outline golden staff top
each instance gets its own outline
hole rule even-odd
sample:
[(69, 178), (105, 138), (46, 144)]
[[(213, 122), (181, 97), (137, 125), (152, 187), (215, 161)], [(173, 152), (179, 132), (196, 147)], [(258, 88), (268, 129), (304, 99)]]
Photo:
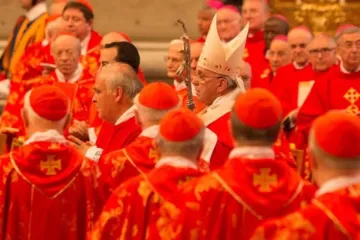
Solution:
[(181, 51), (184, 56), (184, 60), (179, 68), (176, 73), (177, 74), (179, 78), (183, 79), (184, 80), (187, 87), (188, 94), (187, 105), (187, 106), (192, 112), (195, 108), (195, 103), (193, 99), (192, 93), (191, 74), (191, 59), (190, 44), (190, 40), (188, 34), (187, 29), (183, 20), (180, 19), (176, 21), (182, 26), (183, 30), (183, 35), (181, 36), (181, 40), (183, 40), (184, 44), (182, 51)]

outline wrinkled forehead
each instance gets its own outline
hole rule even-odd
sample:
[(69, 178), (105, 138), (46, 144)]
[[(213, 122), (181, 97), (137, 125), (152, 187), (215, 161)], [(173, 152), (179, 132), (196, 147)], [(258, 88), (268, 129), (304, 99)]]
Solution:
[(346, 42), (347, 41), (355, 42), (356, 41), (360, 41), (360, 32), (354, 32), (356, 33), (343, 34), (340, 39), (340, 41)]
[(312, 40), (312, 36), (311, 33), (305, 30), (301, 29), (293, 29), (295, 30), (291, 30), (288, 35), (288, 40), (290, 45), (294, 44), (298, 44), (303, 43), (307, 44)]

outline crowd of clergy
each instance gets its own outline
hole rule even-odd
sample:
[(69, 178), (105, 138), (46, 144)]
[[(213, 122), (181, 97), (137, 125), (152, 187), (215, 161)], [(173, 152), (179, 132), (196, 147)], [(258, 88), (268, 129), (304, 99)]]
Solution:
[[(148, 82), (140, 66), (140, 54), (125, 32), (111, 32), (102, 36), (93, 29), (94, 9), (87, 0), (54, 0), (48, 10), (44, 0), (19, 0), (26, 14), (18, 18), (10, 35), (0, 61), (0, 95), (7, 98), (0, 120), (0, 130), (4, 146), (0, 158), (0, 240), (165, 239), (203, 240), (250, 239), (329, 240), (360, 239), (360, 45), (360, 28), (352, 24), (341, 25), (334, 36), (323, 33), (313, 34), (308, 26), (291, 26), (284, 16), (270, 13), (270, 8), (266, 0), (244, 0), (241, 7), (211, 0), (198, 13), (199, 38), (190, 39), (190, 61), (185, 53), (187, 38), (171, 40), (164, 65), (172, 84), (161, 81)], [(195, 102), (195, 109), (188, 110), (188, 100)], [(192, 70), (179, 75), (179, 68)]]

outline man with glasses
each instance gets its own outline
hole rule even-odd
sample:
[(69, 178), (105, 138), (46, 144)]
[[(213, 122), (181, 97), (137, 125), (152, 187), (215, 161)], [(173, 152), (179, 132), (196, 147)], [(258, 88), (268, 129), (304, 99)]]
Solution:
[(220, 39), (225, 42), (228, 42), (235, 38), (240, 32), (241, 30), (241, 18), (240, 11), (234, 6), (230, 5), (226, 5), (222, 7), (217, 11), (217, 28)]
[(204, 110), (199, 113), (199, 117), (203, 120), (206, 126), (213, 134), (205, 137), (207, 142), (211, 141), (214, 143), (213, 148), (206, 149), (210, 158), (210, 169), (215, 169), (222, 166), (226, 160), (229, 153), (233, 147), (233, 143), (228, 125), (228, 121), (230, 116), (230, 112), (236, 97), (239, 93), (244, 91), (244, 84), (239, 76), (240, 72), (240, 67), (242, 60), (244, 47), (248, 30), (248, 24), (234, 39), (231, 46), (227, 44), (222, 43), (219, 37), (217, 27), (217, 14), (212, 21), (209, 33), (197, 65), (196, 76), (193, 80), (196, 95), (201, 102), (207, 106)]

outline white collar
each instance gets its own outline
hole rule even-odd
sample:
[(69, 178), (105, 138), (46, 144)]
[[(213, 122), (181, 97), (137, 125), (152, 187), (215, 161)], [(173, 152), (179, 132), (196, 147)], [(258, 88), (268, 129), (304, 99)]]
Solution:
[(187, 88), (185, 81), (183, 81), (179, 83), (178, 81), (174, 80), (174, 87), (177, 92)]
[(81, 41), (81, 55), (85, 56), (87, 54), (88, 48), (89, 43), (91, 38), (91, 33), (82, 40), (84, 41)]
[(295, 69), (300, 70), (304, 69), (308, 64), (307, 62), (305, 65), (301, 66), (295, 62), (293, 62), (293, 65)]
[(43, 14), (47, 12), (46, 2), (42, 2), (37, 4), (29, 10), (26, 14), (27, 19), (31, 22), (35, 20)]
[[(340, 69), (342, 73), (349, 74), (353, 73), (354, 72), (350, 72), (346, 70), (343, 64), (343, 61), (341, 61), (340, 64)], [(355, 72), (359, 72), (360, 70), (360, 66), (359, 66)]]
[(225, 95), (219, 97), (214, 100), (212, 104), (207, 107), (207, 110), (212, 110), (219, 107), (229, 107), (230, 109), (232, 108), (237, 96), (242, 91), (238, 88), (235, 89)]
[(57, 132), (56, 130), (50, 129), (50, 130), (43, 132), (37, 132), (30, 136), (30, 138), (25, 141), (23, 145), (27, 145), (31, 143), (43, 141), (50, 142), (66, 143), (67, 142), (64, 136)]
[(159, 131), (159, 125), (153, 125), (155, 126), (151, 126), (145, 129), (141, 132), (140, 136), (151, 138), (155, 138), (157, 135)]
[(133, 106), (126, 110), (119, 118), (116, 122), (115, 125), (118, 125), (126, 121), (135, 116), (134, 111), (136, 107), (134, 104)]
[(318, 197), (327, 193), (333, 192), (352, 185), (358, 183), (360, 183), (360, 172), (358, 175), (354, 176), (343, 176), (339, 177), (329, 180), (322, 185), (318, 190), (315, 195), (315, 197)]
[(247, 146), (245, 147), (239, 147), (235, 148), (230, 152), (229, 157), (230, 159), (238, 157), (249, 159), (275, 159), (275, 154), (274, 150), (270, 147), (254, 146)]
[(156, 163), (155, 168), (159, 168), (165, 165), (167, 166), (171, 166), (177, 168), (187, 168), (198, 169), (198, 166), (193, 162), (183, 157), (177, 156), (173, 156), (175, 157), (168, 157), (160, 158), (160, 160)]
[(79, 63), (77, 68), (74, 72), (69, 78), (70, 79), (65, 79), (64, 75), (57, 69), (55, 71), (56, 76), (59, 82), (75, 83), (80, 80), (80, 78), (84, 69), (82, 65)]

